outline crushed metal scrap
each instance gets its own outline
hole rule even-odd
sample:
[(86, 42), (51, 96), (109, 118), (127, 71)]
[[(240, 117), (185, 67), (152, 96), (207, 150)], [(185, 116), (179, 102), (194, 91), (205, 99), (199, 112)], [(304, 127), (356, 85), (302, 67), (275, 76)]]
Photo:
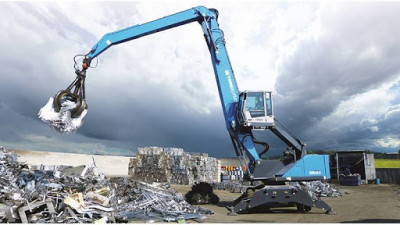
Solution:
[(260, 181), (254, 181), (251, 185), (251, 182), (245, 181), (225, 181), (227, 180), (220, 182), (212, 184), (213, 188), (220, 190), (226, 190), (232, 193), (244, 193), (248, 188), (252, 188), (262, 184), (262, 182)]
[(0, 147), (0, 222), (5, 223), (19, 222), (26, 223), (106, 223), (128, 222), (133, 220), (152, 221), (179, 221), (191, 219), (202, 219), (206, 215), (214, 212), (200, 207), (195, 207), (186, 202), (182, 195), (170, 188), (168, 184), (158, 183), (149, 184), (125, 178), (106, 178), (97, 168), (94, 161), (92, 165), (75, 167), (53, 167), (49, 171), (45, 166), (38, 170), (32, 170), (28, 164), (17, 162), (17, 157), (15, 153)]
[(61, 104), (61, 108), (59, 112), (56, 112), (53, 102), (55, 100), (51, 97), (45, 106), (41, 108), (38, 114), (39, 118), (43, 121), (49, 124), (51, 128), (52, 128), (58, 132), (63, 133), (71, 133), (75, 131), (82, 126), (85, 117), (88, 111), (86, 108), (79, 117), (75, 118), (71, 117), (71, 113), (70, 110), (76, 107), (76, 102), (73, 101), (67, 97), (62, 98)]
[(320, 181), (316, 180), (318, 181), (302, 182), (300, 182), (300, 185), (304, 186), (306, 191), (307, 189), (309, 193), (310, 194), (314, 197), (338, 197), (342, 196), (342, 195), (338, 188), (337, 188), (332, 184)]

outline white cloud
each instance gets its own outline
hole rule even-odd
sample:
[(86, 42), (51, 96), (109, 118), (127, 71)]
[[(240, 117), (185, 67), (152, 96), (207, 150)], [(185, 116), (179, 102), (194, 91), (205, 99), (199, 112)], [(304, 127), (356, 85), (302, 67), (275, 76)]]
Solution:
[(387, 111), (384, 115), (384, 119), (386, 120), (394, 118), (400, 119), (400, 103), (399, 105), (395, 105), (391, 106), (387, 109)]
[(376, 144), (381, 147), (390, 148), (399, 148), (400, 146), (400, 139), (398, 138), (388, 137), (387, 137), (380, 139), (376, 140)]
[[(334, 142), (338, 141), (340, 142), (333, 145), (335, 147), (345, 146), (348, 140), (345, 141), (343, 139), (351, 138), (353, 142), (365, 143), (364, 148), (385, 147), (397, 148), (397, 140), (386, 136), (393, 132), (399, 132), (395, 130), (387, 131), (389, 129), (387, 123), (392, 124), (394, 121), (392, 119), (399, 116), (398, 105), (392, 106), (392, 102), (397, 96), (396, 92), (393, 92), (392, 87), (400, 81), (400, 79), (393, 82), (382, 85), (374, 89), (361, 94), (356, 95), (340, 103), (331, 114), (324, 117), (312, 127), (306, 131), (307, 137), (312, 137), (310, 142), (319, 146), (325, 146), (328, 140)], [(376, 135), (367, 135), (361, 132), (368, 130)], [(357, 133), (357, 135), (349, 134), (350, 133)], [(340, 140), (344, 141), (341, 144)]]

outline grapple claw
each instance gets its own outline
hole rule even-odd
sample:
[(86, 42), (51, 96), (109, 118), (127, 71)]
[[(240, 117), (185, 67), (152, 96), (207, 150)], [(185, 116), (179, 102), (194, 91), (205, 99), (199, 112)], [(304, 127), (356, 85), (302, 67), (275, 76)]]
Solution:
[[(81, 74), (78, 74), (77, 78), (67, 87), (67, 89), (59, 91), (55, 96), (54, 99), (53, 104), (55, 112), (59, 112), (63, 109), (66, 111), (70, 111), (71, 115), (71, 118), (75, 118), (80, 116), (83, 111), (88, 108), (85, 98), (85, 85), (84, 87), (85, 76)], [(63, 103), (67, 102), (68, 101), (75, 104), (72, 108), (67, 108)], [(73, 87), (74, 91), (72, 92)]]

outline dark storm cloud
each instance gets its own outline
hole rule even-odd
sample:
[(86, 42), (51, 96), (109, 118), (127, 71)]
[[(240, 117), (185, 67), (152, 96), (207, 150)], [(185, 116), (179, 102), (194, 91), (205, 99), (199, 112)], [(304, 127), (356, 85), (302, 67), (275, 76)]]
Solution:
[[(319, 13), (322, 30), (321, 36), (315, 39), (302, 40), (292, 56), (283, 63), (280, 75), (277, 80), (277, 89), (279, 93), (276, 97), (276, 113), (298, 132), (308, 131), (309, 135), (305, 138), (311, 141), (320, 130), (311, 131), (323, 118), (333, 113), (339, 104), (358, 94), (377, 88), (383, 84), (392, 82), (399, 77), (400, 66), (400, 34), (392, 31), (400, 29), (400, 21), (394, 19), (399, 12), (400, 7), (399, 3), (340, 3), (331, 7), (323, 7)], [(371, 148), (371, 140), (386, 135), (387, 123), (382, 121), (380, 133), (362, 130), (358, 127), (348, 128), (330, 138), (328, 132), (324, 138), (319, 136), (322, 140), (333, 138), (339, 144), (334, 147), (340, 148), (348, 145), (354, 147), (360, 146), (358, 142), (370, 137), (368, 144), (362, 144), (363, 148)], [(338, 118), (337, 124), (352, 122)], [(329, 148), (329, 143), (317, 146), (321, 148)]]
[[(146, 84), (145, 90), (141, 90), (138, 98), (133, 98), (122, 96), (109, 95), (108, 92), (98, 92), (91, 97), (89, 114), (85, 120), (85, 124), (78, 132), (84, 135), (90, 137), (112, 140), (120, 140), (130, 142), (136, 147), (147, 145), (183, 147), (188, 151), (198, 151), (215, 154), (220, 149), (230, 149), (229, 137), (224, 127), (224, 122), (222, 110), (213, 111), (209, 114), (202, 114), (184, 109), (179, 96), (173, 96), (174, 90), (161, 84), (156, 85)], [(132, 88), (136, 88), (141, 89), (138, 84), (131, 83)]]
[(1, 120), (0, 139), (0, 144), (7, 148), (18, 149), (24, 149), (44, 151), (74, 152), (81, 153), (110, 154), (118, 154), (131, 155), (132, 153), (129, 149), (129, 145), (122, 143), (118, 143), (110, 141), (101, 141), (78, 135), (62, 135), (52, 130), (47, 126), (43, 126), (43, 122), (22, 115), (14, 111), (5, 105), (0, 98), (0, 116)]

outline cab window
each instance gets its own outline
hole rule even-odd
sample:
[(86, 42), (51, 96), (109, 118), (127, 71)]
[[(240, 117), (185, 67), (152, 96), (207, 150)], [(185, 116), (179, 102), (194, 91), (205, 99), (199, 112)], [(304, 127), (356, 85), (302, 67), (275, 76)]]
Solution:
[(268, 116), (272, 116), (272, 104), (271, 97), (271, 93), (267, 93), (269, 92), (265, 93), (266, 101), (266, 105), (267, 109), (266, 111)]
[(252, 118), (253, 117), (260, 117), (265, 116), (264, 99), (264, 93), (262, 92), (249, 92), (248, 94), (247, 92), (246, 105), (246, 111), (249, 111)]

